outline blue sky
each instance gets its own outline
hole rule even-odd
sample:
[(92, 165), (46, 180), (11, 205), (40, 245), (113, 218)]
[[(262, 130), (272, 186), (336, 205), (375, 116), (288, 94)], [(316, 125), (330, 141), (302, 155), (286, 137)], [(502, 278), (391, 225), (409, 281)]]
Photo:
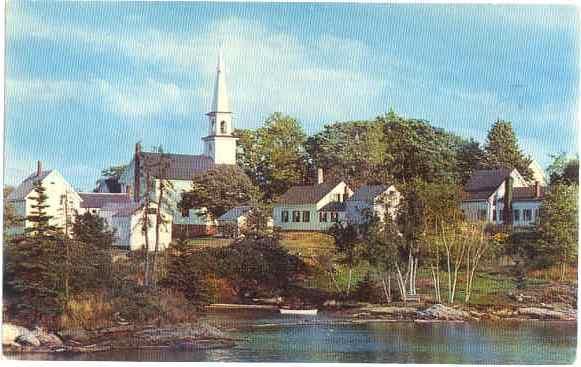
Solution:
[(576, 122), (579, 76), (579, 21), (575, 7), (535, 6), (338, 4), (188, 3), (71, 3), (10, 2), (7, 9), (5, 157), (5, 183), (14, 185), (34, 170), (36, 159), (41, 159), (47, 168), (57, 168), (77, 189), (90, 190), (104, 167), (129, 162), (135, 142), (140, 140), (146, 149), (160, 145), (168, 152), (198, 154), (202, 152), (201, 136), (205, 133), (218, 51), (223, 46), (236, 128), (257, 128), (271, 112), (280, 111), (297, 117), (308, 133), (316, 133), (324, 124), (339, 121), (373, 118), (392, 109), (405, 116), (425, 119), (438, 126), (484, 142), (488, 128), (498, 118), (512, 121), (523, 150), (546, 167), (551, 153), (576, 152), (577, 134)]

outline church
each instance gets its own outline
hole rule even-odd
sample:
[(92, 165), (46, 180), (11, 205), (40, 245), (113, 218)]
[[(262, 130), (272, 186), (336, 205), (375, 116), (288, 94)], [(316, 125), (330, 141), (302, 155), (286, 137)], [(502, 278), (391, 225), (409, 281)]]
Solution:
[[(196, 209), (183, 211), (178, 208), (182, 192), (190, 190), (192, 179), (195, 175), (217, 166), (236, 164), (236, 146), (237, 138), (233, 136), (232, 114), (226, 80), (224, 58), (220, 51), (217, 67), (213, 98), (210, 110), (207, 114), (208, 122), (207, 135), (202, 138), (204, 143), (204, 153), (199, 155), (173, 154), (163, 154), (156, 152), (146, 152), (142, 150), (140, 144), (136, 144), (133, 157), (126, 169), (119, 178), (119, 191), (129, 194), (134, 202), (139, 202), (149, 190), (152, 201), (157, 200), (160, 180), (170, 181), (173, 189), (167, 193), (168, 211), (172, 218), (172, 233), (174, 238), (181, 235), (190, 236), (209, 235), (214, 234), (216, 229), (214, 221), (198, 215)], [(147, 182), (148, 176), (150, 180), (149, 186)]]

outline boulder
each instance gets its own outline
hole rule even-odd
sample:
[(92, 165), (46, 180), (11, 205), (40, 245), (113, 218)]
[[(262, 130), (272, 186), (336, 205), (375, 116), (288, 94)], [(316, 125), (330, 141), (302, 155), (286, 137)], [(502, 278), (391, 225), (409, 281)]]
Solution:
[(362, 311), (377, 315), (401, 316), (417, 316), (417, 309), (413, 307), (393, 307), (387, 306), (385, 307), (368, 307), (363, 309)]
[(16, 342), (21, 345), (26, 346), (32, 346), (37, 347), (41, 345), (40, 341), (39, 340), (33, 333), (29, 332), (29, 333), (21, 335), (16, 338)]
[(62, 340), (57, 336), (55, 334), (49, 333), (44, 329), (40, 327), (36, 327), (33, 331), (33, 335), (37, 338), (42, 345), (45, 346), (55, 347), (62, 346), (63, 344)]
[(465, 311), (442, 305), (443, 304), (436, 304), (423, 311), (418, 312), (419, 315), (429, 319), (448, 320), (463, 320), (472, 319), (469, 313)]
[(2, 326), (2, 345), (11, 345), (16, 342), (19, 336), (31, 334), (31, 331), (26, 328), (12, 324), (8, 323), (4, 323)]

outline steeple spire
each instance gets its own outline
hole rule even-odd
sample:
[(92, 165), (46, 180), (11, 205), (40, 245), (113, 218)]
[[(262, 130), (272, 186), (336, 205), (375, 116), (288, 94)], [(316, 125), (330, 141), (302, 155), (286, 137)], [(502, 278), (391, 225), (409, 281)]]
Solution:
[(210, 112), (218, 113), (219, 112), (230, 112), (230, 106), (225, 75), (225, 68), (223, 55), (222, 50), (220, 50), (218, 59), (216, 80), (215, 84), (214, 95), (211, 110)]

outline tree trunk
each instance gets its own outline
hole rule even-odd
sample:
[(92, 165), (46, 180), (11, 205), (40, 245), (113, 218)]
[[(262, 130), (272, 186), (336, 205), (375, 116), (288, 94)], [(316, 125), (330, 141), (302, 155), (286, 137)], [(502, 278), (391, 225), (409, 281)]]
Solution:
[(164, 184), (163, 180), (160, 180), (160, 190), (157, 202), (156, 215), (155, 240), (154, 253), (152, 259), (152, 270), (153, 278), (152, 278), (154, 286), (157, 284), (156, 273), (156, 261), (159, 249), (159, 243), (160, 231), (162, 223), (161, 207), (163, 202)]
[(402, 300), (405, 303), (407, 299), (405, 282), (398, 265), (397, 262), (395, 263), (397, 274), (398, 288), (399, 288)]
[(347, 296), (351, 295), (350, 294), (351, 283), (352, 277), (352, 268), (350, 265), (349, 270), (347, 292)]

